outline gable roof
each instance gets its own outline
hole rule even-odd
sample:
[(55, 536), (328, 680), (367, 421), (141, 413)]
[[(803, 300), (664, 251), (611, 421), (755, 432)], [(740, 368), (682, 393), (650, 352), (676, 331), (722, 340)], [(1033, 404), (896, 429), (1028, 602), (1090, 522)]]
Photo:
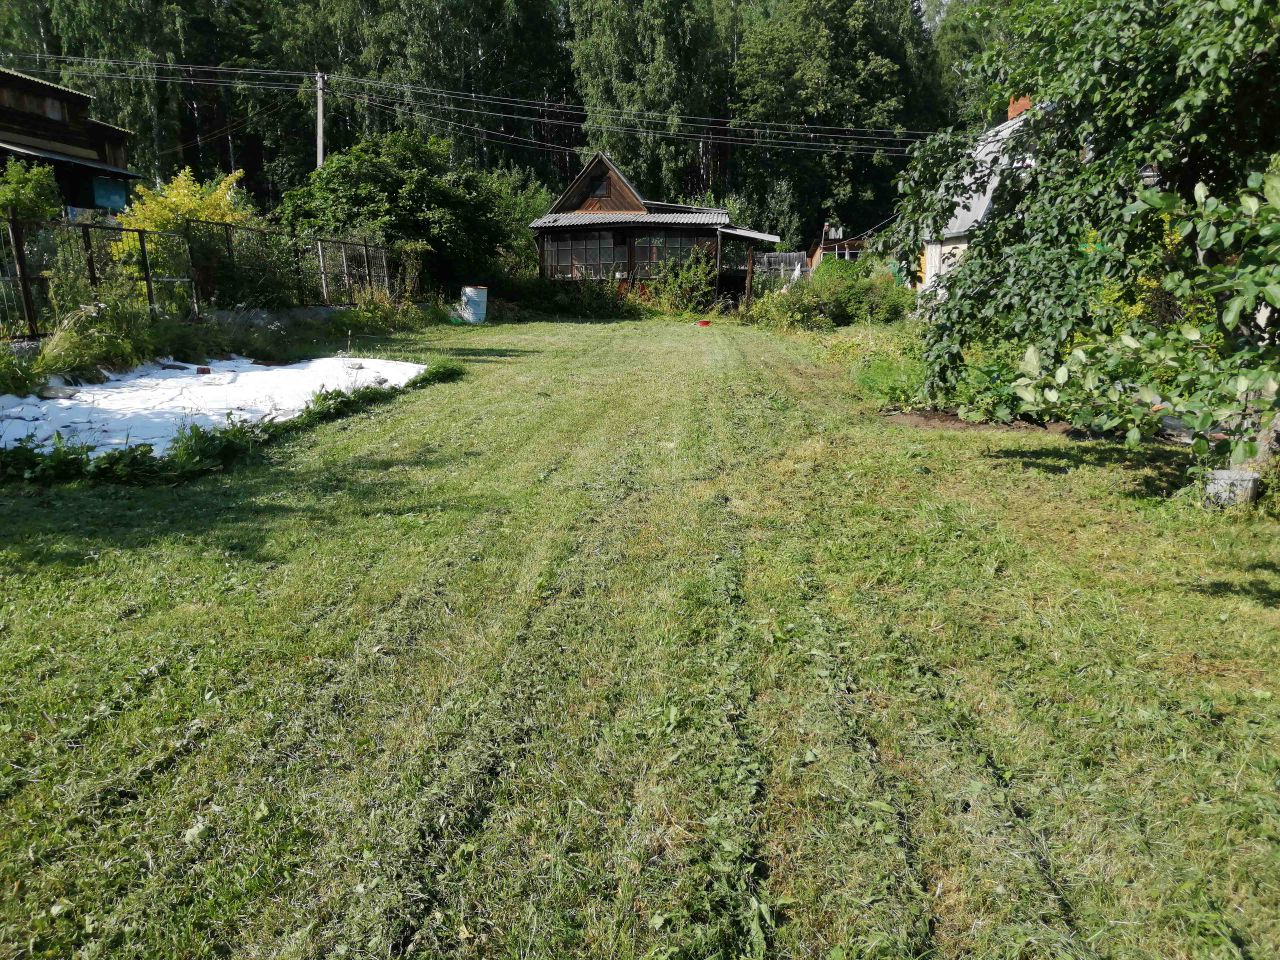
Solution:
[[(726, 209), (694, 205), (645, 200), (638, 191), (607, 154), (597, 151), (543, 217), (538, 218), (529, 225), (532, 229), (575, 226), (608, 225), (613, 227), (642, 224), (716, 227), (729, 224), (729, 215)], [(578, 210), (573, 202), (586, 182), (603, 173), (611, 177), (628, 195), (633, 210)]]
[(1023, 113), (985, 132), (979, 139), (974, 149), (974, 156), (982, 162), (983, 168), (993, 170), (981, 192), (975, 178), (969, 178), (966, 182), (966, 194), (959, 199), (958, 206), (942, 232), (942, 239), (949, 240), (967, 236), (985, 217), (1001, 177), (997, 168), (1013, 163), (1006, 154), (1006, 142), (1010, 136), (1025, 120), (1027, 114)]
[(645, 207), (645, 201), (634, 186), (606, 154), (598, 150), (550, 208), (548, 213), (553, 214), (565, 212), (576, 192), (592, 175), (602, 171), (613, 176), (624, 189), (629, 192), (636, 207)]

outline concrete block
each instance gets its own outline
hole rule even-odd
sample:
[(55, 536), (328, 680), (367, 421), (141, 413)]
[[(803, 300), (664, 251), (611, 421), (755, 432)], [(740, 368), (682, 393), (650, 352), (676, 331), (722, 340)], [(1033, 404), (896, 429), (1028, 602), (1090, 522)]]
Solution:
[(1210, 471), (1205, 488), (1204, 502), (1206, 507), (1224, 507), (1255, 502), (1260, 492), (1260, 476), (1252, 470), (1218, 470)]

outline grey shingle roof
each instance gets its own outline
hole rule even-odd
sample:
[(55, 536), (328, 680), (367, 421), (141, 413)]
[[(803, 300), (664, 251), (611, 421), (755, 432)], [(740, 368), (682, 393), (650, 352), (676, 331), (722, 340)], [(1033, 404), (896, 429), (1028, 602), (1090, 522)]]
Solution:
[(653, 225), (717, 226), (728, 225), (729, 219), (727, 211), (709, 209), (701, 212), (679, 213), (645, 213), (633, 212), (548, 214), (530, 223), (532, 229), (556, 227), (589, 226)]

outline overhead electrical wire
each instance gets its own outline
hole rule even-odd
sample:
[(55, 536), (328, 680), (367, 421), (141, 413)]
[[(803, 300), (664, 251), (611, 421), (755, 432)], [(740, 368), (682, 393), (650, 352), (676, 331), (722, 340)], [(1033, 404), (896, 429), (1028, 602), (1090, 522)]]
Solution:
[[(597, 114), (619, 117), (638, 123), (689, 121), (685, 125), (701, 127), (726, 127), (747, 132), (757, 131), (775, 135), (815, 135), (830, 138), (873, 139), (912, 143), (929, 135), (933, 132), (903, 128), (835, 126), (759, 121), (748, 124), (733, 119), (668, 113), (635, 109), (588, 108), (584, 105), (479, 94), (331, 73), (326, 73), (328, 79), (382, 88), (428, 94), (440, 98), (506, 105), (526, 109), (538, 109), (561, 113), (578, 113), (588, 117)], [(70, 57), (39, 54), (8, 54), (10, 58), (40, 61), (67, 62), (84, 65), (144, 67), (172, 72), (191, 71), (216, 74), (311, 78), (315, 72), (264, 68), (230, 67), (107, 58)], [(194, 83), (203, 78), (192, 78)]]
[[(505, 138), (498, 142), (504, 142), (514, 146), (522, 146), (552, 152), (574, 155), (578, 152), (573, 148), (559, 146), (501, 131), (496, 131), (489, 128), (473, 126), (425, 114), (414, 114), (424, 119), (480, 134), (480, 139)], [(357, 95), (331, 91), (341, 98), (363, 103), (373, 108), (387, 113), (396, 114), (402, 112), (395, 108), (370, 101)]]
[(637, 122), (668, 122), (678, 120), (690, 126), (756, 130), (773, 134), (815, 134), (820, 136), (886, 140), (913, 143), (930, 135), (931, 131), (896, 130), (889, 128), (860, 128), (758, 121), (747, 125), (735, 119), (671, 114), (657, 111), (592, 108), (580, 105), (502, 97), (445, 90), (417, 85), (353, 77), (342, 74), (325, 74), (329, 79), (422, 93), (440, 97), (542, 109), (556, 112), (611, 115)]
[[(644, 136), (650, 136), (737, 146), (744, 146), (827, 153), (844, 153), (906, 155), (906, 149), (894, 147), (879, 147), (861, 144), (845, 144), (825, 146), (793, 141), (769, 140), (760, 140), (716, 134), (698, 134), (605, 125), (593, 125), (594, 129)], [(457, 110), (489, 116), (517, 119), (528, 122), (558, 124), (581, 128), (584, 124), (568, 121), (559, 121), (521, 115), (472, 110), (445, 105), (424, 104), (413, 100), (381, 97), (357, 97), (361, 102), (378, 103), (385, 106), (402, 105), (447, 112)], [(732, 134), (734, 130), (730, 128), (725, 132)], [(353, 97), (350, 93), (338, 95)]]
[[(617, 125), (659, 122), (643, 119), (642, 114), (661, 116), (665, 124), (674, 119), (647, 111), (591, 111), (581, 106), (437, 90), (427, 87), (329, 74), (325, 78), (342, 83), (369, 86), (404, 93), (421, 93), (438, 100), (463, 100), (474, 104), (469, 107), (450, 102), (424, 103), (417, 99), (372, 93), (353, 94), (328, 86), (329, 93), (387, 111), (414, 112), (422, 110), (466, 114), (538, 124), (571, 127), (690, 142), (828, 154), (906, 156), (915, 139), (879, 135), (888, 131), (878, 130), (871, 134), (814, 134), (819, 128), (800, 125), (737, 126), (735, 121), (713, 118), (687, 118), (703, 122), (684, 124), (704, 131)], [(61, 57), (9, 53), (10, 58), (65, 61), (80, 66), (98, 65), (116, 68), (140, 68), (211, 73), (213, 77), (143, 75), (95, 70), (26, 68), (32, 72), (145, 82), (181, 83), (199, 86), (301, 92), (311, 72), (252, 68), (220, 67), (120, 59)], [(558, 152), (574, 153), (573, 149), (486, 127), (471, 126), (433, 114), (415, 113), (422, 118), (499, 138), (503, 141)], [(571, 120), (482, 108), (476, 104), (508, 105), (507, 110), (536, 110), (554, 113), (583, 113), (587, 120)], [(602, 124), (596, 114), (623, 118)], [(217, 136), (227, 131), (221, 130), (206, 136)], [(856, 128), (826, 128), (850, 131)]]

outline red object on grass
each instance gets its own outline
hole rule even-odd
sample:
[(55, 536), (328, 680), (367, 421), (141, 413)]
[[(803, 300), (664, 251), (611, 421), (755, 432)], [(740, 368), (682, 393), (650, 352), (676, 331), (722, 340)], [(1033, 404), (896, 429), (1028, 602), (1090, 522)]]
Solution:
[(709, 320), (703, 319), (697, 321), (697, 325), (701, 327), (705, 327), (710, 325), (711, 321)]

